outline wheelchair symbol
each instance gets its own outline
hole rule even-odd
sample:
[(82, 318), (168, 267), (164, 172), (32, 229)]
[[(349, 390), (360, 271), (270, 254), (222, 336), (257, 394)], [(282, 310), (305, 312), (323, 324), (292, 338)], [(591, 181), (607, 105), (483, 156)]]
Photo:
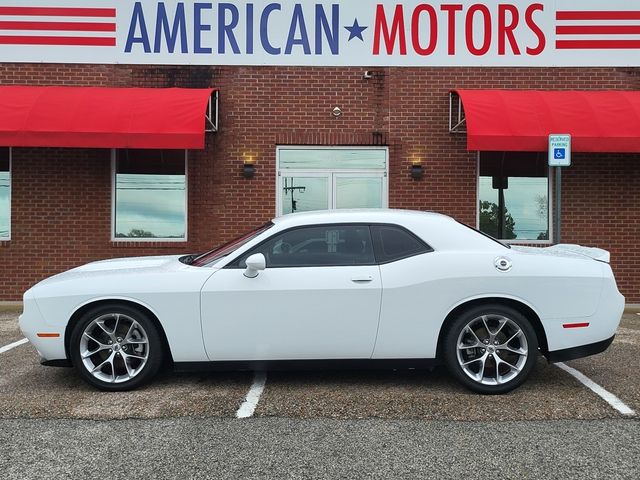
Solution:
[(566, 157), (566, 150), (562, 148), (558, 148), (554, 149), (554, 158), (560, 160), (565, 159)]

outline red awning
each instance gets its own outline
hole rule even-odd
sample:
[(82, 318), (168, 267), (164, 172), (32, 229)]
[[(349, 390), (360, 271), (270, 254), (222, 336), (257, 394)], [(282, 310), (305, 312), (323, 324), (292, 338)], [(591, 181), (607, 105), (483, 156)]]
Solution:
[(0, 86), (0, 145), (16, 147), (62, 147), (204, 149), (205, 113), (214, 89), (152, 88), (53, 87)]
[(572, 134), (572, 150), (578, 152), (640, 152), (640, 91), (560, 91), (500, 90), (456, 90), (457, 94), (462, 98), (466, 120), (468, 149), (484, 151), (547, 151), (549, 134)]

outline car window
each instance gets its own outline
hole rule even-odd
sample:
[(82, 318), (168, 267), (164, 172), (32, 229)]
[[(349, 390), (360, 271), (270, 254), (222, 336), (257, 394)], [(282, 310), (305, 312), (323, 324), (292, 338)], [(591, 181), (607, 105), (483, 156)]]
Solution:
[(267, 268), (326, 266), (375, 265), (375, 259), (369, 226), (363, 225), (323, 225), (298, 228), (286, 231), (278, 234), (244, 255), (235, 263), (235, 267), (246, 268), (245, 259), (256, 253), (261, 253), (265, 256)]
[(403, 228), (392, 225), (374, 225), (371, 228), (376, 247), (376, 257), (379, 263), (387, 263), (409, 257), (433, 251), (433, 249), (410, 232)]

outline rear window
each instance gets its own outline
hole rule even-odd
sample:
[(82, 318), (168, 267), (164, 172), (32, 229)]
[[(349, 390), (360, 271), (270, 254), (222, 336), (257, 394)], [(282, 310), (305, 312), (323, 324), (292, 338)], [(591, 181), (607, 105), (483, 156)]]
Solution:
[(378, 263), (387, 263), (413, 256), (431, 252), (434, 250), (413, 234), (401, 227), (390, 225), (374, 225), (371, 227), (376, 247), (376, 256)]

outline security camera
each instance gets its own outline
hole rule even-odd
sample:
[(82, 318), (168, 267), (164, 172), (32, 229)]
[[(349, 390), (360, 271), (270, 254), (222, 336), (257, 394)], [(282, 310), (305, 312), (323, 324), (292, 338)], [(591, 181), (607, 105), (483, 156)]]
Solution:
[(332, 113), (334, 117), (338, 117), (342, 115), (342, 111), (339, 107), (335, 107), (332, 111)]
[(374, 72), (372, 71), (366, 70), (363, 75), (363, 79), (368, 80), (373, 78)]

